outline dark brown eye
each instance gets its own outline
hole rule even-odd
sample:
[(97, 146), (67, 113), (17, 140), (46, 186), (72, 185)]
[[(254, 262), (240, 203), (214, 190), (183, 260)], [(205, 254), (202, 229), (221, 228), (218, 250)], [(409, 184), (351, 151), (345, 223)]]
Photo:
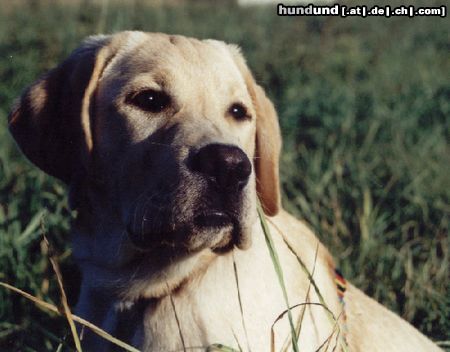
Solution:
[(230, 115), (234, 117), (235, 119), (240, 120), (249, 119), (250, 117), (247, 111), (246, 107), (239, 103), (236, 103), (232, 104), (228, 111)]
[(128, 101), (131, 104), (143, 110), (153, 113), (158, 113), (166, 109), (170, 105), (171, 101), (170, 96), (165, 93), (165, 92), (153, 90), (148, 90), (142, 91), (132, 96)]

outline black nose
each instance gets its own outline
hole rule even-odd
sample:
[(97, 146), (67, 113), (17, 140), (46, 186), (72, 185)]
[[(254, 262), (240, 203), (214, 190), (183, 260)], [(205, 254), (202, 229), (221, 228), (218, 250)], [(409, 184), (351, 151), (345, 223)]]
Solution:
[(193, 171), (198, 172), (206, 176), (218, 186), (223, 189), (230, 190), (240, 190), (247, 184), (251, 171), (251, 164), (245, 153), (239, 147), (222, 144), (209, 144), (197, 151), (193, 156), (191, 160), (190, 167)]

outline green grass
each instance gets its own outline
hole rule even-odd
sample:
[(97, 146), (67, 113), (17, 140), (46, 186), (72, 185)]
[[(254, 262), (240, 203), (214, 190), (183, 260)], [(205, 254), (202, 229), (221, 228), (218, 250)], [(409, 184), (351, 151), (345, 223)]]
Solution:
[[(59, 303), (58, 287), (40, 235), (39, 220), (44, 208), (49, 239), (58, 250), (70, 304), (75, 302), (77, 291), (76, 269), (70, 259), (68, 231), (71, 213), (67, 206), (64, 186), (34, 168), (19, 153), (6, 129), (7, 114), (13, 100), (25, 86), (63, 59), (88, 34), (132, 29), (176, 33), (204, 38), (217, 38), (241, 45), (256, 78), (267, 90), (278, 110), (284, 138), (282, 178), (285, 207), (309, 223), (323, 242), (328, 246), (348, 279), (411, 322), (422, 331), (436, 340), (450, 340), (449, 247), (448, 228), (450, 216), (450, 83), (448, 77), (450, 71), (448, 19), (434, 18), (278, 18), (274, 8), (239, 8), (232, 4), (213, 8), (205, 2), (183, 7), (148, 7), (138, 1), (132, 6), (123, 7), (106, 3), (102, 9), (82, 0), (82, 5), (44, 5), (31, 1), (28, 7), (0, 11), (0, 279), (53, 303)], [(63, 318), (48, 315), (23, 298), (0, 288), (0, 350), (54, 351), (65, 337), (70, 341), (70, 331)]]

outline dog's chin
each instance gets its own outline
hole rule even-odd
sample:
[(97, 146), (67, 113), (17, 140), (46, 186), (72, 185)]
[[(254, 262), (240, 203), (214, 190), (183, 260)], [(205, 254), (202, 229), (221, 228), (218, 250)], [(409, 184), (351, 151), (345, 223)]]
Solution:
[(223, 212), (219, 211), (209, 211), (198, 214), (193, 221), (193, 229), (192, 234), (189, 238), (189, 242), (188, 247), (195, 251), (208, 248), (218, 253), (225, 252), (232, 249), (235, 244), (235, 239), (237, 235), (239, 225), (230, 216)]
[[(184, 235), (184, 240), (171, 242), (161, 241), (145, 248), (139, 245), (140, 253), (130, 265), (146, 268), (145, 272), (135, 271), (135, 280), (132, 286), (123, 291), (123, 297), (129, 300), (134, 301), (140, 298), (159, 298), (180, 289), (195, 275), (202, 272), (214, 258), (230, 251), (237, 245), (236, 228), (231, 221), (222, 221), (217, 217), (213, 216), (209, 218), (198, 218), (191, 227), (191, 232)], [(180, 236), (179, 232), (172, 237)]]
[(201, 228), (195, 230), (195, 235), (190, 238), (187, 245), (191, 252), (195, 252), (204, 249), (208, 248), (217, 253), (222, 253), (226, 252), (230, 250), (234, 247), (234, 241), (233, 237), (234, 230), (232, 225), (225, 225), (225, 226), (209, 228)]

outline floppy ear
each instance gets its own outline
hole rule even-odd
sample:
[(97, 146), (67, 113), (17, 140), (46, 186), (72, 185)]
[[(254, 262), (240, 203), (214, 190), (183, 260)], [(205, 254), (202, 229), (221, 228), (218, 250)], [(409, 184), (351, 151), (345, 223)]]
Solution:
[(282, 142), (278, 119), (276, 112), (272, 103), (267, 97), (264, 91), (259, 85), (254, 85), (254, 99), (257, 117), (256, 126), (256, 139), (255, 162), (257, 187), (257, 191), (263, 208), (265, 213), (270, 216), (274, 216), (279, 212), (281, 205), (281, 201), (279, 179), (279, 160)]
[(263, 209), (266, 214), (270, 216), (274, 216), (279, 212), (281, 205), (281, 201), (279, 179), (279, 159), (282, 142), (279, 124), (277, 114), (272, 103), (267, 97), (261, 86), (257, 85), (240, 52), (239, 48), (229, 44), (229, 48), (236, 63), (244, 77), (249, 92), (256, 112), (256, 135), (255, 158), (255, 165), (257, 188), (257, 192)]
[(25, 91), (15, 104), (8, 118), (10, 131), (24, 154), (35, 164), (45, 172), (69, 184), (73, 175), (86, 167), (93, 144), (90, 125), (90, 117), (91, 101), (99, 79), (107, 62), (112, 56), (112, 49), (109, 44), (110, 36), (95, 36), (88, 39), (65, 60), (61, 65), (50, 71), (29, 87)]

